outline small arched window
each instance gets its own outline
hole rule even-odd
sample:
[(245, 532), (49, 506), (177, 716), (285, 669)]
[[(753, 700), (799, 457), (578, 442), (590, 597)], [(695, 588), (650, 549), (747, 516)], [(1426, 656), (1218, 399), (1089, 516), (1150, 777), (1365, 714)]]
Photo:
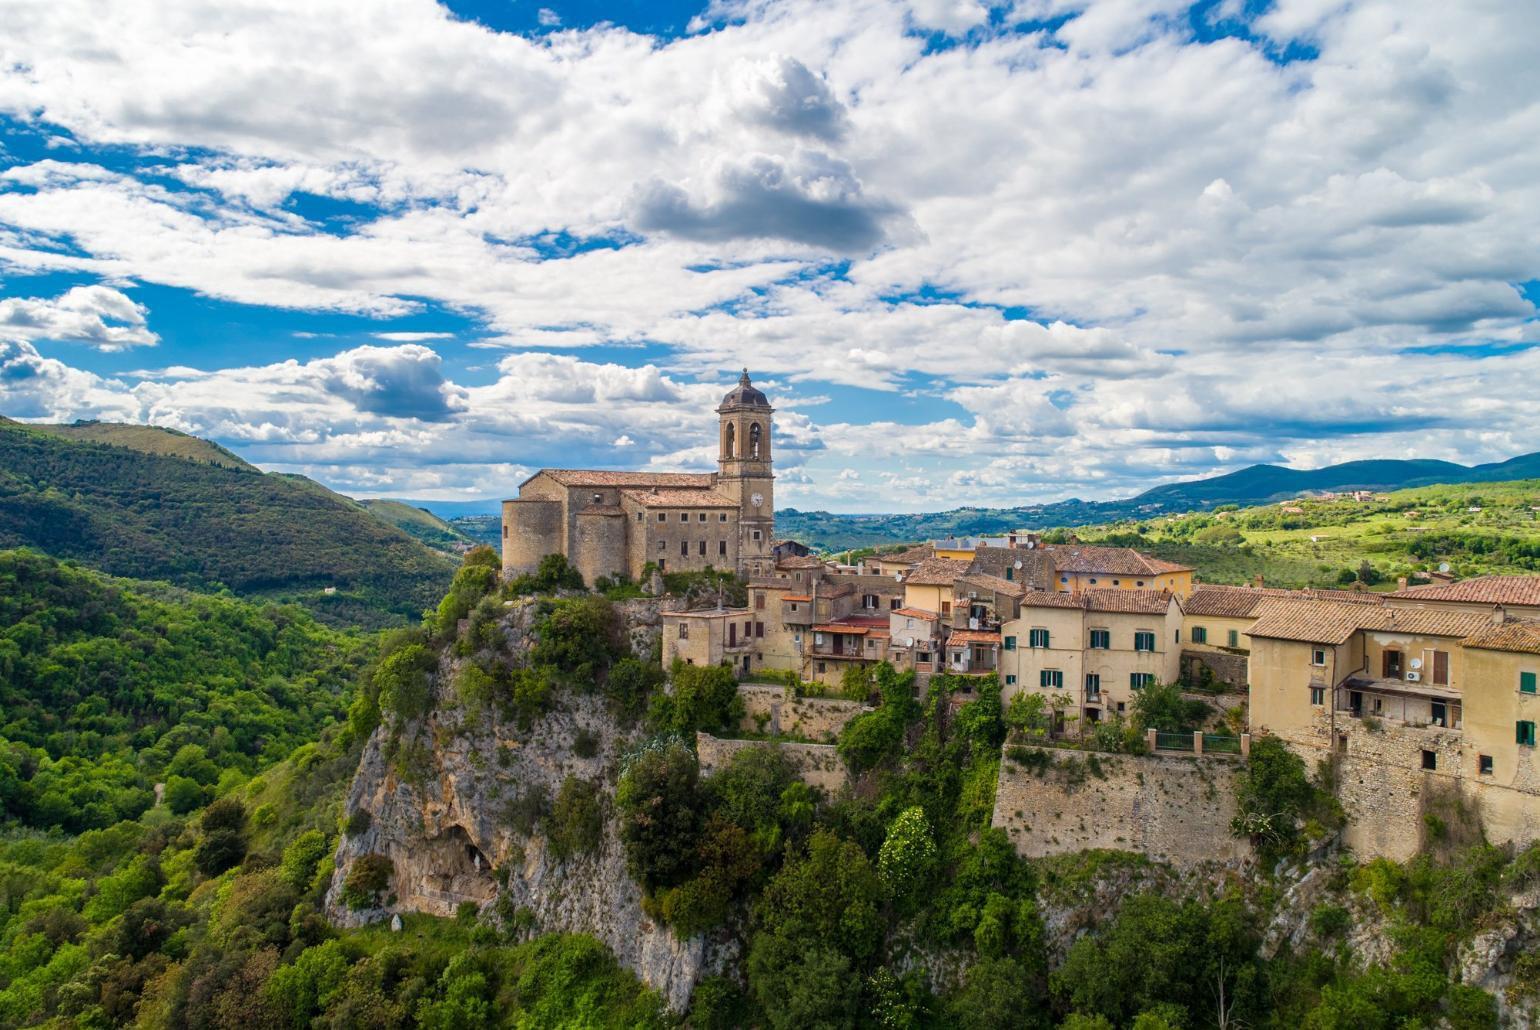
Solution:
[(729, 423), (726, 428), (725, 444), (724, 453), (727, 458), (731, 458), (735, 457), (736, 440), (736, 429), (734, 425)]
[(757, 459), (761, 456), (761, 426), (756, 423), (751, 425), (749, 432), (749, 439), (750, 443), (749, 448), (750, 457)]

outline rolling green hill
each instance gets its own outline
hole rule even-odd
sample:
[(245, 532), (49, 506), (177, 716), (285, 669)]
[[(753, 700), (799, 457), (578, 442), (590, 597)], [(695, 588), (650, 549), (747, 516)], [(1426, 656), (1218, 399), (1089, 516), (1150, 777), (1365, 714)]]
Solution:
[(145, 453), (157, 454), (247, 471), (257, 471), (254, 467), (230, 451), (210, 441), (171, 429), (156, 426), (82, 421), (69, 424), (23, 424), (0, 417), (0, 425), (18, 428), (27, 428), (66, 440), (94, 442), (124, 447)]
[(399, 501), (387, 499), (368, 499), (358, 501), (370, 514), (436, 550), (449, 555), (461, 553), (479, 542), (425, 509)]
[(1217, 583), (1244, 583), (1260, 575), (1269, 585), (1294, 587), (1339, 585), (1353, 579), (1363, 562), (1369, 563), (1371, 584), (1392, 589), (1397, 578), (1434, 570), (1445, 564), (1459, 578), (1485, 574), (1535, 574), (1540, 566), (1540, 478), (1507, 482), (1439, 485), (1391, 492), (1381, 500), (1360, 503), (1348, 499), (1308, 500), (1226, 511), (1178, 515), (1074, 529), (1080, 541), (1123, 543), (1167, 559), (1194, 565), (1201, 580)]
[(1256, 506), (1316, 491), (1397, 490), (1429, 485), (1512, 481), (1540, 477), (1540, 451), (1496, 463), (1471, 466), (1433, 460), (1383, 460), (1351, 462), (1312, 470), (1296, 470), (1274, 465), (1256, 465), (1220, 476), (1159, 486), (1128, 499), (1108, 501), (1067, 500), (1048, 504), (1001, 508), (966, 507), (942, 512), (907, 514), (836, 514), (788, 509), (776, 512), (777, 536), (832, 550), (839, 550), (964, 535), (998, 534), (1012, 530), (1093, 525), (1166, 513), (1200, 511), (1224, 505)]
[[(0, 424), (0, 547), (31, 547), (59, 557), (72, 558), (112, 574), (164, 580), (198, 589), (226, 588), (245, 596), (299, 601), (333, 624), (379, 625), (412, 619), (444, 593), (454, 564), (346, 498), (302, 477), (262, 473), (238, 460), (217, 463), (159, 452), (165, 436), (112, 433), (113, 444), (72, 437), (70, 433), (7, 422)], [(133, 447), (131, 441), (154, 444), (154, 453)]]

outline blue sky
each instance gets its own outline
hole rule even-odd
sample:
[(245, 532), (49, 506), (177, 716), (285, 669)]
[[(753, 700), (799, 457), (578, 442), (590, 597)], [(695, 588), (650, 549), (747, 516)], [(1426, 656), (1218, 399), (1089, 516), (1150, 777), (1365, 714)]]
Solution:
[(1306, 466), (1370, 456), (1495, 461), (1536, 447), (1540, 285), (1540, 71), (1527, 53), (1540, 13), (1520, 3), (1454, 13), (1440, 3), (1177, 0), (719, 0), (716, 4), (393, 0), (388, 14), (338, 0), (271, 0), (233, 12), (210, 4), (98, 5), (81, 0), (19, 0), (0, 75), (0, 414), (32, 420), (106, 419), (163, 424), (216, 439), (269, 469), (307, 474), (353, 495), (465, 500), (502, 497), (541, 465), (710, 467), (716, 401), (746, 365), (778, 405), (779, 504), (853, 512), (1114, 496), (1264, 460)]

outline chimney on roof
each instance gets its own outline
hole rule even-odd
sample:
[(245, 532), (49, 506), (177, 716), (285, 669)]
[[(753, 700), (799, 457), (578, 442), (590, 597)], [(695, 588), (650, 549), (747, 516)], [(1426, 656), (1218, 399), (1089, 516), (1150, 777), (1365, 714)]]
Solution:
[(1257, 574), (1253, 580), (1253, 586), (1258, 589), (1264, 588), (1264, 578), (1262, 574)]
[(1408, 581), (1407, 577), (1403, 576), (1397, 578), (1397, 589), (1403, 591), (1407, 589), (1408, 585)]
[(1500, 604), (1494, 607), (1492, 615), (1492, 620), (1494, 624), (1500, 625), (1505, 622), (1507, 617), (1505, 607)]

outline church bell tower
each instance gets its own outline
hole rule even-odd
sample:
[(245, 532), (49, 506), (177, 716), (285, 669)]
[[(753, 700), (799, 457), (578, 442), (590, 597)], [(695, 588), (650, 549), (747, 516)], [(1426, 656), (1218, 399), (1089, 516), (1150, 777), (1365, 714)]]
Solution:
[(738, 572), (744, 576), (768, 574), (773, 566), (773, 483), (771, 447), (771, 416), (773, 411), (764, 394), (753, 386), (745, 368), (736, 388), (727, 394), (719, 407), (719, 471), (717, 490), (738, 503)]

